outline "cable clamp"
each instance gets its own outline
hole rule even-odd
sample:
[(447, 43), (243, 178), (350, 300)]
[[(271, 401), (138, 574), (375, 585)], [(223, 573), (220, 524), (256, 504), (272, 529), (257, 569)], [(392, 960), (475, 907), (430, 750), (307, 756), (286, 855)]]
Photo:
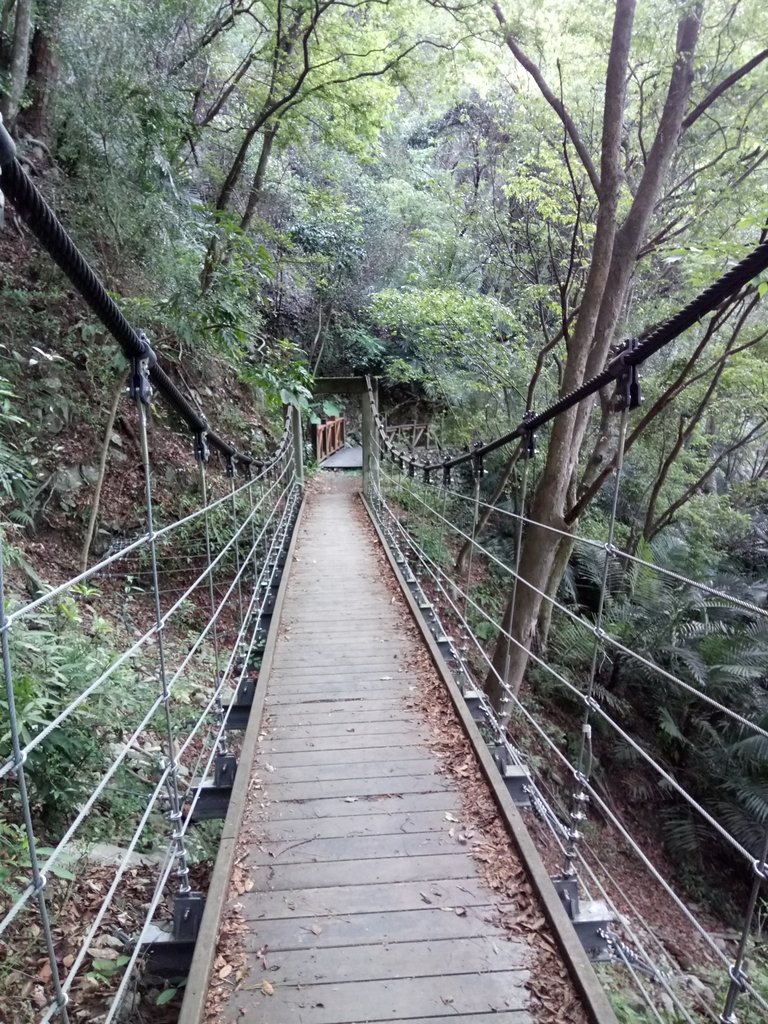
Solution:
[(475, 481), (482, 479), (485, 473), (483, 461), (483, 455), (480, 450), (482, 446), (481, 442), (475, 442), (472, 447), (472, 476)]
[(759, 860), (757, 859), (753, 861), (753, 869), (757, 877), (763, 880), (768, 880), (768, 865), (765, 860)]
[(431, 470), (429, 466), (423, 466), (423, 481), (426, 485), (431, 483), (430, 474), (431, 476)]
[(450, 487), (452, 483), (452, 473), (450, 465), (444, 465), (443, 468), (442, 478), (443, 486)]
[(230, 455), (227, 457), (226, 468), (226, 476), (229, 478), (235, 478), (237, 474), (236, 470), (235, 459), (235, 455)]
[(149, 377), (149, 370), (150, 364), (148, 356), (131, 357), (130, 368), (129, 391), (132, 400), (148, 406), (152, 396), (152, 389)]
[(408, 478), (414, 478), (415, 474), (416, 461), (414, 457), (411, 457), (408, 464)]
[(728, 970), (728, 974), (730, 979), (738, 988), (741, 992), (745, 991), (746, 985), (748, 978), (747, 974), (739, 967), (732, 965)]
[(638, 367), (630, 363), (630, 357), (639, 344), (637, 339), (631, 338), (624, 343), (616, 358), (609, 365), (609, 369), (616, 373), (616, 388), (613, 400), (613, 406), (616, 411), (637, 409), (644, 401), (641, 392)]
[(210, 451), (207, 439), (208, 433), (207, 429), (196, 432), (195, 440), (195, 456), (197, 461), (204, 464), (208, 462)]
[(37, 895), (47, 888), (48, 881), (46, 873), (39, 873), (38, 878), (38, 882), (32, 888), (33, 895)]
[(522, 438), (521, 457), (525, 460), (532, 459), (537, 454), (536, 443), (536, 434), (529, 425), (535, 419), (536, 413), (531, 409), (526, 411), (522, 419), (523, 433)]
[(16, 158), (16, 147), (14, 142), (7, 130), (3, 124), (2, 114), (0, 114), (0, 175), (2, 172), (2, 167), (13, 163)]

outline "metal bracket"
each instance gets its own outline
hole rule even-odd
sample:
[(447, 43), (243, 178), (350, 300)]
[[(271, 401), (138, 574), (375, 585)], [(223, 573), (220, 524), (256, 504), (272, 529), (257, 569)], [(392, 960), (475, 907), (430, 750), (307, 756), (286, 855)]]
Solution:
[(526, 411), (522, 420), (524, 431), (522, 438), (521, 453), (521, 457), (525, 460), (534, 458), (537, 452), (536, 445), (536, 433), (527, 426), (534, 419), (536, 415), (535, 411), (531, 409)]
[(224, 705), (226, 714), (226, 729), (232, 731), (241, 731), (246, 728), (254, 698), (258, 675), (248, 672), (241, 681), (231, 701)]
[(474, 689), (464, 691), (464, 698), (473, 719), (477, 724), (485, 722), (485, 710), (483, 706), (481, 695), (479, 691)]
[(171, 931), (167, 930), (167, 922), (160, 924), (153, 921), (146, 925), (139, 941), (150, 970), (155, 973), (168, 977), (187, 975), (191, 966), (194, 950), (202, 919), (205, 902), (203, 894), (195, 891), (177, 894), (174, 903)]
[(223, 819), (226, 815), (237, 768), (237, 759), (233, 753), (218, 753), (214, 759), (214, 779), (194, 779), (190, 788), (197, 795), (191, 820), (195, 822), (206, 820)]
[(638, 340), (633, 338), (626, 341), (623, 348), (612, 365), (621, 369), (616, 381), (616, 389), (613, 403), (616, 410), (635, 409), (641, 405), (643, 401), (640, 385), (638, 366), (628, 364), (628, 356), (637, 348)]
[(209, 458), (210, 452), (207, 440), (207, 431), (199, 431), (195, 437), (195, 456), (197, 461), (203, 463), (207, 463)]
[(502, 777), (506, 787), (516, 806), (521, 807), (527, 807), (531, 805), (531, 779), (529, 769), (524, 765), (513, 763), (507, 763), (502, 770)]
[(205, 902), (203, 894), (195, 891), (178, 894), (174, 902), (173, 913), (173, 936), (176, 941), (187, 942), (194, 942), (198, 935), (202, 919)]

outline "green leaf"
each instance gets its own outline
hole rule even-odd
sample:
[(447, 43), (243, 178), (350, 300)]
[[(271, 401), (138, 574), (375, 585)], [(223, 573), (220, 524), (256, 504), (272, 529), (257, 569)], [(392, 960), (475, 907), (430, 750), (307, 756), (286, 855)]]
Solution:
[(164, 989), (158, 996), (156, 1000), (156, 1005), (161, 1006), (168, 1003), (176, 996), (178, 989), (174, 987)]

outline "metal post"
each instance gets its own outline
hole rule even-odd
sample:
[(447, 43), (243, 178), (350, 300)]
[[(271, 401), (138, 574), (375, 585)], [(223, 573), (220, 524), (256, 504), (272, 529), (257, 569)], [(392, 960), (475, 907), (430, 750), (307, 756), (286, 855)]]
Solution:
[(369, 499), (372, 494), (371, 482), (373, 435), (373, 412), (371, 398), (368, 391), (364, 390), (361, 395), (362, 413), (362, 436), (363, 458), (363, 492)]
[(295, 482), (302, 490), (304, 486), (303, 455), (303, 438), (300, 409), (296, 406), (291, 406), (291, 421), (293, 440), (293, 452), (295, 472)]

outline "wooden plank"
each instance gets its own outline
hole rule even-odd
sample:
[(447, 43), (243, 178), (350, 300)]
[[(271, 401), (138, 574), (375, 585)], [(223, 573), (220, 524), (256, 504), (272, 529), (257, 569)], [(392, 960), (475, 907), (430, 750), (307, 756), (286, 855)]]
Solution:
[(426, 857), (433, 854), (454, 853), (464, 849), (457, 836), (451, 837), (445, 831), (396, 835), (358, 836), (349, 835), (337, 838), (306, 839), (302, 841), (271, 841), (268, 832), (265, 842), (249, 856), (249, 863), (258, 864), (340, 863), (346, 861), (360, 861), (378, 858)]
[(314, 726), (310, 728), (301, 728), (293, 724), (284, 726), (277, 725), (270, 731), (273, 739), (283, 739), (291, 735), (316, 741), (323, 737), (342, 737), (353, 733), (360, 737), (369, 737), (389, 734), (404, 737), (415, 737), (426, 743), (428, 735), (424, 727), (409, 723), (413, 721), (412, 717), (395, 719), (391, 716), (383, 721), (361, 721), (355, 726), (332, 721), (327, 724)]
[[(277, 986), (306, 985), (316, 983), (332, 984), (377, 980), (433, 977), (438, 968), (443, 975), (454, 976), (525, 970), (527, 960), (525, 947), (521, 944), (484, 936), (451, 938), (439, 940), (405, 941), (387, 945), (381, 942), (351, 946), (289, 950), (274, 954), (267, 929), (264, 933), (264, 940), (270, 947), (265, 957), (266, 968), (251, 973), (246, 984), (257, 989), (265, 979)], [(475, 982), (481, 989), (485, 981), (484, 977)]]
[[(305, 699), (297, 699), (284, 703), (273, 703), (269, 705), (269, 713), (272, 719), (281, 721), (288, 725), (300, 718), (310, 718), (314, 716), (325, 716), (325, 721), (340, 721), (340, 716), (349, 719), (348, 724), (367, 720), (367, 715), (376, 712), (387, 712), (392, 716), (415, 725), (419, 725), (419, 719), (411, 707), (404, 700), (395, 698), (371, 698), (367, 701), (359, 696), (340, 694), (328, 694), (324, 697), (316, 694), (307, 694)], [(315, 724), (321, 724), (319, 719)]]
[(453, 788), (451, 782), (444, 777), (432, 774), (413, 778), (403, 777), (364, 779), (334, 780), (325, 782), (310, 782), (276, 784), (268, 783), (267, 794), (269, 799), (276, 802), (289, 801), (303, 801), (338, 797), (348, 801), (362, 797), (444, 792)]
[(448, 822), (444, 811), (410, 811), (412, 812), (375, 813), (353, 816), (322, 818), (304, 818), (289, 820), (258, 822), (265, 841), (288, 843), (314, 838), (337, 838), (367, 835), (378, 836), (447, 831), (451, 828), (461, 828), (461, 825), (453, 825)]
[[(281, 692), (269, 700), (268, 707), (289, 709), (290, 707), (315, 703), (346, 703), (349, 710), (356, 710), (361, 714), (367, 711), (380, 710), (395, 706), (403, 712), (411, 715), (415, 721), (422, 722), (414, 703), (415, 694), (414, 690), (402, 691), (373, 684), (373, 688), (366, 693), (369, 684), (365, 682), (357, 682), (353, 685), (342, 685), (331, 683), (306, 689)], [(357, 702), (355, 707), (351, 702)]]
[(345, 763), (317, 766), (274, 767), (268, 778), (269, 784), (310, 781), (321, 781), (360, 778), (386, 778), (406, 775), (414, 777), (436, 773), (435, 759), (427, 756), (417, 759), (384, 762), (383, 760), (372, 762)]
[[(359, 732), (361, 726), (376, 723), (389, 723), (391, 731), (398, 728), (407, 729), (418, 729), (420, 724), (417, 716), (407, 710), (399, 709), (387, 709), (353, 712), (342, 709), (335, 711), (296, 715), (291, 713), (287, 707), (273, 707), (269, 719), (269, 724), (272, 729), (281, 729), (284, 735), (298, 729), (320, 728), (330, 723), (344, 725), (344, 732)], [(300, 749), (306, 749), (310, 744), (302, 743)]]
[(331, 863), (259, 866), (251, 867), (249, 873), (258, 891), (300, 890), (311, 886), (315, 888), (334, 887), (345, 884), (366, 885), (412, 881), (427, 881), (444, 878), (462, 879), (475, 877), (477, 873), (476, 865), (461, 848), (453, 852), (424, 857), (373, 858), (366, 860)]
[(333, 750), (318, 750), (302, 748), (294, 751), (265, 751), (268, 739), (262, 745), (261, 763), (268, 762), (275, 768), (301, 767), (305, 766), (309, 767), (338, 764), (363, 764), (373, 759), (386, 762), (394, 760), (419, 760), (425, 757), (425, 750), (422, 744), (402, 747), (396, 746), (384, 746), (372, 751), (366, 746), (341, 751)]
[(300, 987), (286, 986), (276, 991), (274, 997), (263, 997), (258, 992), (258, 986), (250, 987), (249, 978), (239, 991), (234, 992), (227, 1008), (229, 1019), (249, 1024), (288, 1024), (295, 1021), (304, 1024), (355, 1024), (360, 1021), (395, 1020), (411, 1020), (416, 1016), (435, 1016), (450, 1007), (458, 1014), (495, 1013), (508, 1010), (525, 1010), (528, 998), (524, 986), (526, 972), (510, 971), (487, 974), (469, 984), (465, 975), (437, 978), (433, 977), (355, 982), (335, 985), (315, 984)]
[(244, 893), (238, 900), (245, 921), (258, 921), (294, 918), (333, 916), (422, 910), (426, 907), (485, 907), (494, 896), (479, 878), (458, 879), (440, 878), (431, 881), (325, 887), (309, 887), (296, 892), (282, 892)]
[(259, 929), (245, 934), (245, 950), (256, 951), (266, 943), (271, 952), (300, 949), (325, 949), (377, 942), (383, 944), (488, 936), (507, 942), (507, 933), (493, 922), (498, 911), (495, 905), (469, 906), (445, 906), (411, 910), (277, 919), (261, 923)]
[(406, 814), (412, 811), (437, 811), (448, 812), (457, 817), (458, 801), (455, 791), (448, 789), (437, 793), (412, 793), (389, 796), (378, 796), (360, 797), (352, 803), (342, 797), (332, 799), (298, 800), (292, 803), (286, 802), (271, 805), (269, 809), (270, 816), (273, 821), (293, 821), (300, 818), (356, 817), (360, 814), (369, 814), (374, 811), (383, 814), (402, 812)]
[[(422, 746), (425, 740), (420, 730), (414, 727), (406, 720), (390, 722), (389, 717), (383, 714), (368, 721), (359, 722), (353, 727), (342, 723), (339, 731), (338, 724), (331, 734), (313, 737), (307, 727), (277, 727), (262, 741), (262, 750), (266, 752), (339, 751), (359, 749), (363, 743), (366, 749), (378, 749), (395, 745), (399, 748)], [(373, 734), (363, 731), (365, 725), (389, 726), (389, 728)], [(319, 724), (313, 727), (319, 730), (327, 727)]]

